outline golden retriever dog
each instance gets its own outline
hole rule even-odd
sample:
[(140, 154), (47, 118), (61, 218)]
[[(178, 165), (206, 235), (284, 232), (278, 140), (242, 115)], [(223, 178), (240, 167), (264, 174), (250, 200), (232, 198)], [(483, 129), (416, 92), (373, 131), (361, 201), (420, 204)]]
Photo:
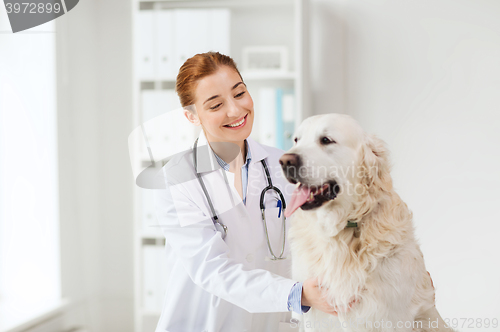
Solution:
[[(312, 308), (304, 316), (294, 315), (303, 331), (454, 331), (445, 325), (434, 304), (434, 289), (425, 267), (423, 256), (415, 237), (412, 219), (412, 213), (393, 188), (387, 150), (384, 142), (375, 136), (366, 134), (355, 120), (349, 116), (341, 114), (328, 114), (309, 117), (303, 122), (294, 134), (295, 145), (280, 158), (283, 172), (289, 181), (297, 185), (285, 212), (286, 217), (292, 215), (289, 236), (291, 247), (293, 279), (302, 281), (316, 276), (330, 304), (338, 308), (338, 317)], [(357, 301), (349, 310), (349, 305), (353, 299)]]

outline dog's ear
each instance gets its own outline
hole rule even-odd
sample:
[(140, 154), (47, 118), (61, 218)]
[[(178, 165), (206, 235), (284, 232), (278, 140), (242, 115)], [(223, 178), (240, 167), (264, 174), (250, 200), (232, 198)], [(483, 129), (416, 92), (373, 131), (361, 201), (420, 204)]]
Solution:
[(390, 176), (390, 168), (388, 152), (385, 142), (376, 136), (364, 133), (364, 143), (362, 146), (362, 159), (361, 166), (362, 170), (361, 175), (361, 181), (369, 190), (373, 188), (379, 188), (388, 191), (392, 189), (392, 180)]

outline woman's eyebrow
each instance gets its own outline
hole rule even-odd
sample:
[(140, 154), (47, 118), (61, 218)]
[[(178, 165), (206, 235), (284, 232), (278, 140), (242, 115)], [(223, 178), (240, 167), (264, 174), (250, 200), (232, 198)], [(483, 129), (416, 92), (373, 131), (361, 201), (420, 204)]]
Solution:
[(241, 81), (237, 83), (232, 87), (232, 91), (233, 90), (241, 84), (244, 84), (246, 87), (246, 84)]
[[(233, 90), (241, 84), (244, 84), (245, 86), (247, 85), (243, 82), (241, 81), (237, 83), (232, 87), (231, 91), (232, 90)], [(207, 103), (207, 102), (216, 98), (220, 96), (221, 95), (215, 95), (211, 97), (206, 100), (203, 104)]]
[(220, 96), (221, 95), (215, 95), (211, 97), (206, 100), (203, 104), (207, 103), (207, 102), (216, 98)]

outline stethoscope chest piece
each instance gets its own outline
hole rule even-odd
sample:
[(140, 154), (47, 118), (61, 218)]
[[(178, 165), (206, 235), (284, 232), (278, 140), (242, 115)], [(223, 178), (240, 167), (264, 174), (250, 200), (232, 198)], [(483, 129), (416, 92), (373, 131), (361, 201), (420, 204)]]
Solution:
[(228, 229), (226, 225), (224, 225), (217, 221), (217, 222), (214, 223), (216, 230), (217, 231), (221, 233), (221, 236), (223, 240), (226, 236), (227, 234), (227, 229)]

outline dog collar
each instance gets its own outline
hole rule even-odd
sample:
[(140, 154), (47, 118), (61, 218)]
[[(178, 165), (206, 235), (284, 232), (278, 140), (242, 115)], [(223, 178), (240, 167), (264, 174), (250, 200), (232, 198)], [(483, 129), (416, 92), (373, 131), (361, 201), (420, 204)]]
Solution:
[(348, 220), (346, 228), (347, 227), (358, 227), (358, 226), (357, 222), (353, 222), (349, 221)]

